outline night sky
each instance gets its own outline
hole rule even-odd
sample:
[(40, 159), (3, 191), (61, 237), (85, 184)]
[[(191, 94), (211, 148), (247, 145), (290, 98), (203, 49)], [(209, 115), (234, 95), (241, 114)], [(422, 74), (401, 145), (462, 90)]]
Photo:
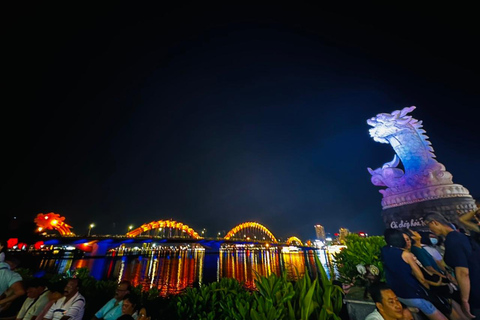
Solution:
[(210, 236), (246, 221), (258, 221), (279, 237), (297, 236), (303, 239), (314, 238), (314, 224), (323, 224), (327, 232), (336, 233), (339, 227), (376, 234), (383, 233), (379, 188), (371, 184), (367, 167), (377, 168), (394, 157), (393, 148), (371, 140), (365, 120), (378, 114), (416, 105), (413, 116), (423, 122), (438, 159), (454, 175), (454, 182), (464, 185), (476, 199), (480, 197), (480, 160), (478, 110), (480, 106), (478, 44), (480, 25), (474, 9), (469, 7), (409, 7), (395, 4), (322, 6), (305, 3), (251, 5), (197, 1), (155, 6), (119, 3), (99, 6), (58, 6), (35, 3), (3, 10), (3, 64), (4, 86), (2, 128), (3, 143), (2, 208), (4, 218), (31, 221), (39, 213), (55, 212), (65, 216), (77, 234), (85, 233), (90, 222), (96, 225), (93, 233), (114, 234), (126, 233), (128, 226), (167, 218), (186, 223), (197, 231), (205, 228)]

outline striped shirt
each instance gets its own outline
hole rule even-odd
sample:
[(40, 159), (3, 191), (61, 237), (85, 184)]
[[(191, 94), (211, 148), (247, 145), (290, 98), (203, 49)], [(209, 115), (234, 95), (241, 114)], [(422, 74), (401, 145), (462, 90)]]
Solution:
[(82, 320), (84, 312), (85, 306), (85, 300), (83, 296), (78, 292), (71, 298), (65, 303), (66, 297), (61, 297), (58, 301), (54, 303), (45, 316), (46, 319), (56, 320), (60, 320), (64, 316), (70, 317), (70, 320)]

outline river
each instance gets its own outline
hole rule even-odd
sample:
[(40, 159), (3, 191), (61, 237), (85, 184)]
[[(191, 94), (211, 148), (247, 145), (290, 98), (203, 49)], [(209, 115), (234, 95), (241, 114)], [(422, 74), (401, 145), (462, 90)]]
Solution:
[(79, 252), (62, 248), (48, 252), (39, 253), (31, 255), (28, 263), (40, 275), (44, 273), (62, 273), (71, 272), (79, 268), (88, 268), (91, 275), (98, 279), (129, 280), (134, 286), (141, 285), (145, 291), (155, 287), (162, 296), (178, 293), (189, 287), (198, 286), (225, 278), (234, 278), (243, 283), (247, 288), (255, 289), (255, 279), (257, 275), (267, 276), (273, 273), (278, 274), (285, 272), (288, 279), (294, 280), (308, 272), (311, 276), (318, 271), (315, 256), (316, 254), (320, 259), (322, 266), (329, 276), (328, 261), (326, 251), (310, 248), (290, 246), (272, 246), (241, 244), (220, 245), (217, 250), (194, 244), (152, 245), (148, 247), (122, 246), (111, 250), (104, 256), (90, 257)]

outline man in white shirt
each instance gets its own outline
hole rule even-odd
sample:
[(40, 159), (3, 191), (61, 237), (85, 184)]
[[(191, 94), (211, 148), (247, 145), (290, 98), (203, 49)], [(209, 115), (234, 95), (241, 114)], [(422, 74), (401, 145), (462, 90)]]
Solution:
[(84, 312), (85, 306), (85, 299), (79, 292), (80, 287), (81, 283), (80, 279), (76, 278), (71, 278), (68, 282), (64, 290), (64, 296), (54, 303), (43, 319), (46, 320), (82, 320)]
[(48, 302), (49, 301), (48, 296), (49, 291), (46, 285), (45, 279), (35, 278), (27, 282), (26, 286), (27, 298), (24, 302), (21, 308), (16, 317), (16, 320), (34, 320), (40, 313)]
[(403, 308), (395, 293), (391, 290), (389, 286), (384, 283), (373, 284), (370, 288), (370, 294), (376, 306), (376, 310), (369, 314), (364, 320), (395, 320), (404, 318), (403, 312)]

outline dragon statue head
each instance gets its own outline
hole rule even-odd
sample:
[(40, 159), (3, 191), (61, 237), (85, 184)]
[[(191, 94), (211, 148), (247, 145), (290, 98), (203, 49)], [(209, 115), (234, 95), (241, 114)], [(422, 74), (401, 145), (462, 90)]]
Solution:
[(39, 213), (34, 220), (37, 225), (39, 233), (45, 230), (56, 230), (63, 236), (73, 235), (70, 229), (73, 228), (64, 222), (65, 218), (53, 212), (45, 214)]
[(369, 131), (370, 135), (375, 141), (388, 144), (387, 137), (392, 136), (396, 134), (403, 129), (412, 121), (412, 117), (406, 115), (416, 108), (415, 106), (410, 106), (412, 107), (405, 108), (401, 110), (397, 110), (391, 113), (381, 113), (377, 115), (377, 116), (367, 120), (367, 124), (373, 127)]

